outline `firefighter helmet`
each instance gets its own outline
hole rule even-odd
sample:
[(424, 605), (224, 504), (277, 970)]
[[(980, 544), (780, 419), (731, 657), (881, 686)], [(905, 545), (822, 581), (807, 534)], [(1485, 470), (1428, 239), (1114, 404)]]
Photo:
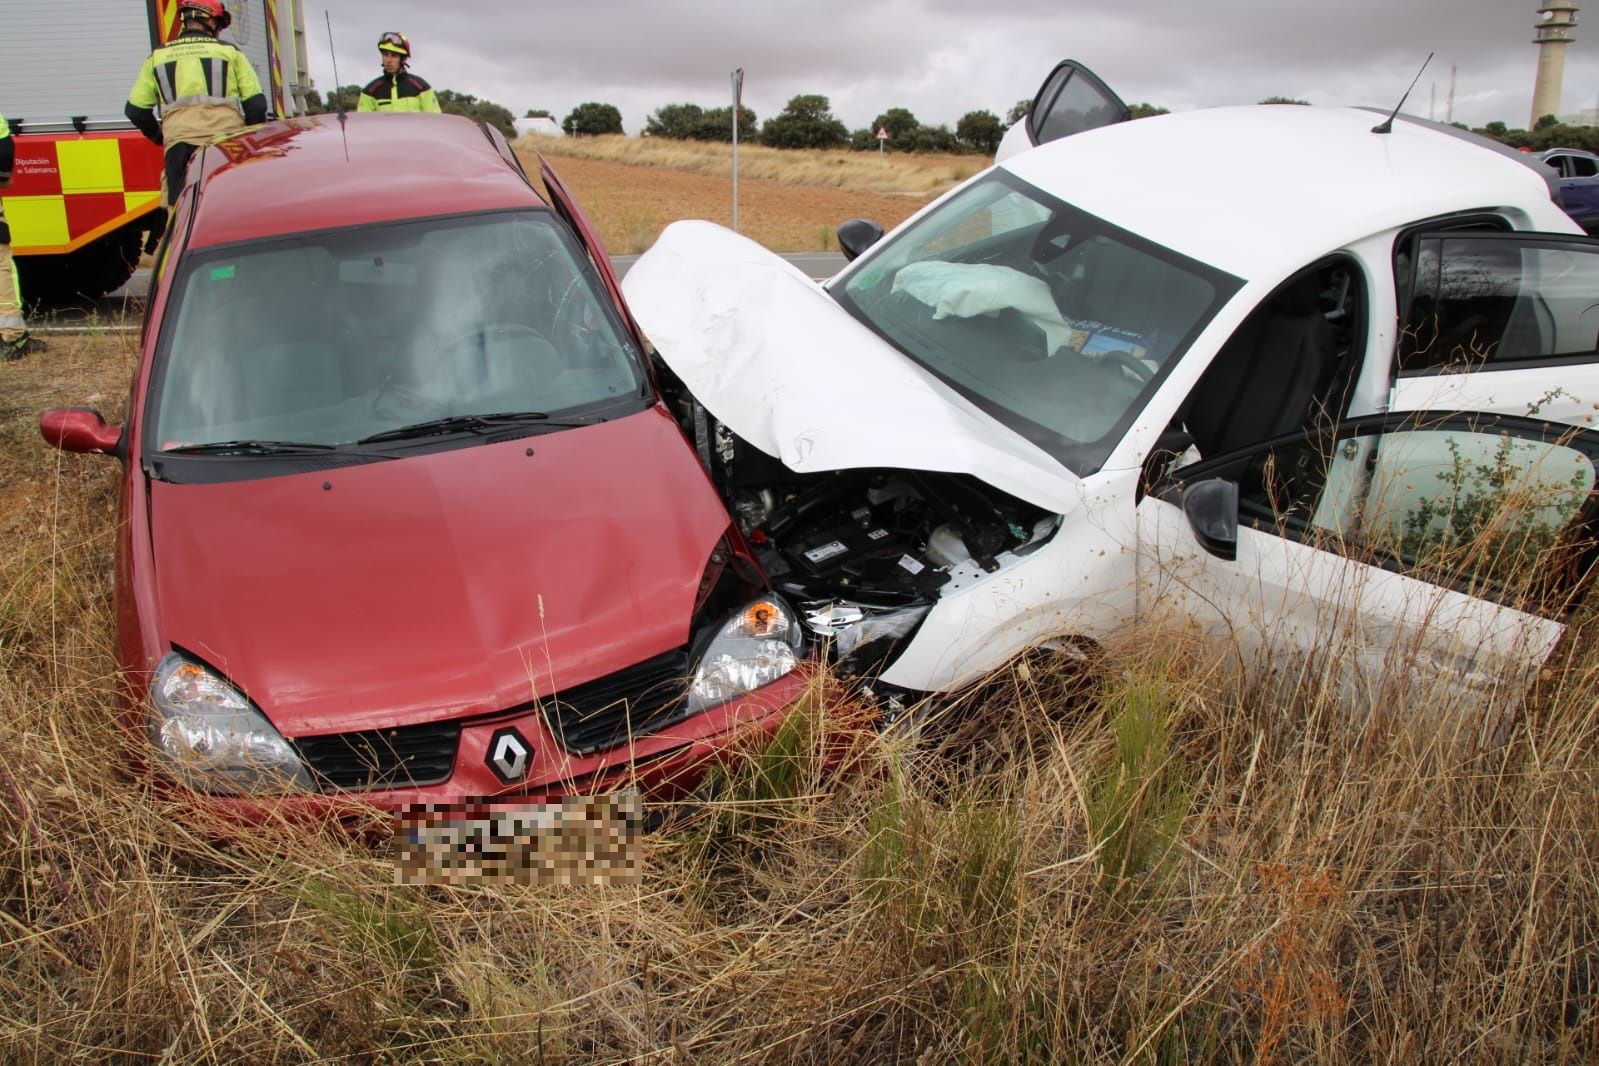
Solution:
[(179, 7), (180, 18), (195, 16), (207, 18), (213, 22), (217, 30), (226, 29), (231, 23), (231, 16), (222, 0), (180, 0)]
[(407, 58), (411, 57), (411, 49), (407, 38), (401, 33), (394, 31), (388, 31), (381, 34), (378, 44), (379, 51), (394, 52)]

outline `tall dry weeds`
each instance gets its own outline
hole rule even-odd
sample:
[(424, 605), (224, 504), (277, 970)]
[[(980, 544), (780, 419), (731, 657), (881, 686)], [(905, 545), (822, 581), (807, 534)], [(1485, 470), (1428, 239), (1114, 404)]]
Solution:
[(395, 885), (385, 856), (336, 836), (279, 826), (233, 835), (121, 768), (110, 630), (111, 461), (52, 454), (32, 436), (36, 409), (106, 391), (128, 369), (126, 351), (61, 349), (51, 359), (0, 366), (8, 537), (0, 565), (0, 1059), (10, 1062), (102, 1061), (965, 1062), (1593, 1062), (1599, 1051), (1599, 666), (1579, 641), (1492, 740), (1445, 693), (1418, 709), (1400, 684), (1352, 710), (1335, 652), (1255, 680), (1183, 629), (1137, 628), (1087, 661), (1067, 649), (1021, 659), (905, 736), (862, 730), (857, 707), (819, 701), (791, 722), (770, 751), (728, 774), (713, 798), (647, 839), (647, 875), (639, 887), (446, 889)]

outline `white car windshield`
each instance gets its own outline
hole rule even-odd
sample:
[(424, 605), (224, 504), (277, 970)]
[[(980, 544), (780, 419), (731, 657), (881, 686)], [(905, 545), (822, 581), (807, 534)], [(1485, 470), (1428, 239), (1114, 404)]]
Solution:
[(1238, 279), (1142, 239), (1049, 196), (1000, 170), (947, 201), (881, 248), (832, 291), (841, 304), (905, 354), (1082, 476), (1098, 468), (1168, 369), (1239, 285)]
[(152, 451), (193, 453), (226, 441), (277, 442), (339, 447), (375, 438), (407, 439), (407, 428), (480, 415), (532, 415), (550, 420), (612, 413), (619, 401), (637, 406), (645, 388), (639, 360), (582, 249), (551, 212), (526, 211), (357, 227), (199, 252), (185, 259), (163, 331), (150, 423)]

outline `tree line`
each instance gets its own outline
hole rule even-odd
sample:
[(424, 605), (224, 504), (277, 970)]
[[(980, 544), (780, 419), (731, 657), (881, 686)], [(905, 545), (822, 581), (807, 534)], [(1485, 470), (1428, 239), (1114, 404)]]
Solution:
[[(436, 88), (435, 93), (442, 112), (463, 115), (474, 120), (491, 124), (509, 139), (516, 135), (512, 112), (499, 104), (467, 94)], [(308, 90), (306, 97), (306, 110), (308, 114), (332, 113), (339, 110), (341, 103), (345, 111), (356, 111), (362, 85), (346, 85), (340, 87), (325, 98), (315, 89)]]
[[(738, 140), (781, 148), (852, 148), (862, 150), (878, 147), (877, 130), (887, 131), (886, 150), (906, 152), (969, 152), (993, 154), (1008, 124), (987, 110), (968, 112), (955, 126), (922, 124), (907, 108), (892, 108), (877, 116), (869, 126), (852, 131), (832, 113), (827, 95), (802, 93), (791, 98), (782, 112), (760, 123), (754, 110), (740, 105), (738, 119)], [(732, 138), (732, 107), (705, 108), (690, 102), (666, 104), (649, 115), (642, 130), (644, 136), (686, 140), (731, 142)], [(620, 112), (611, 104), (588, 102), (576, 106), (560, 124), (566, 133), (575, 136), (624, 133)]]
[[(1018, 101), (1003, 118), (986, 109), (967, 112), (954, 126), (924, 124), (907, 108), (895, 107), (878, 114), (870, 124), (852, 131), (832, 113), (829, 98), (821, 94), (802, 94), (792, 97), (781, 112), (759, 124), (754, 110), (740, 106), (738, 140), (779, 148), (872, 150), (879, 146), (888, 151), (914, 153), (920, 152), (994, 154), (1007, 129), (1026, 116), (1031, 100)], [(671, 103), (658, 109), (646, 118), (644, 136), (689, 140), (728, 142), (732, 139), (731, 107), (705, 108), (693, 103)], [(622, 134), (621, 113), (610, 104), (590, 102), (577, 105), (561, 124), (568, 135)], [(1132, 107), (1132, 118), (1166, 113), (1166, 109), (1142, 102)]]
[(1555, 147), (1582, 149), (1599, 153), (1599, 126), (1565, 124), (1552, 113), (1539, 118), (1531, 130), (1508, 127), (1506, 123), (1497, 121), (1487, 123), (1484, 127), (1472, 128), (1460, 123), (1453, 124), (1460, 128), (1468, 129), (1514, 148), (1526, 148), (1536, 152)]
[[(1031, 100), (1018, 101), (1002, 118), (987, 110), (969, 111), (951, 128), (947, 125), (925, 126), (908, 108), (888, 108), (867, 126), (852, 131), (832, 114), (829, 98), (819, 93), (793, 96), (779, 114), (759, 123), (754, 110), (740, 106), (738, 140), (780, 148), (873, 150), (878, 147), (878, 129), (888, 133), (882, 147), (888, 151), (993, 154), (1007, 129), (1026, 117)], [(1539, 151), (1557, 146), (1599, 151), (1599, 126), (1565, 124), (1553, 114), (1542, 116), (1529, 131), (1496, 121), (1477, 128), (1458, 122), (1453, 125), (1514, 147)], [(644, 136), (686, 140), (730, 142), (732, 107), (706, 108), (686, 102), (663, 105), (646, 118)], [(508, 137), (516, 135), (512, 111), (495, 102), (440, 88), (435, 91), (442, 111), (489, 123)], [(621, 112), (611, 104), (591, 101), (578, 104), (559, 123), (570, 136), (624, 134)], [(341, 100), (346, 110), (355, 111), (362, 86), (346, 84), (324, 99), (316, 89), (307, 93), (307, 112), (314, 114), (336, 111)], [(1133, 119), (1168, 113), (1166, 108), (1140, 102), (1130, 107)], [(1259, 102), (1265, 104), (1307, 105), (1309, 101), (1273, 95)], [(549, 112), (530, 108), (526, 117), (555, 117)]]

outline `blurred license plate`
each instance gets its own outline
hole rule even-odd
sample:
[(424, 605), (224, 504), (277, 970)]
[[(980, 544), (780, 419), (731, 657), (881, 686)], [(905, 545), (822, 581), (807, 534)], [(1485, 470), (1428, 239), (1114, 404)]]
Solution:
[(492, 883), (577, 885), (630, 883), (639, 880), (639, 832), (642, 819), (642, 800), (636, 792), (592, 797), (571, 797), (551, 803), (492, 807), (486, 804), (428, 804), (402, 813), (396, 856), (396, 883), (458, 885)]

